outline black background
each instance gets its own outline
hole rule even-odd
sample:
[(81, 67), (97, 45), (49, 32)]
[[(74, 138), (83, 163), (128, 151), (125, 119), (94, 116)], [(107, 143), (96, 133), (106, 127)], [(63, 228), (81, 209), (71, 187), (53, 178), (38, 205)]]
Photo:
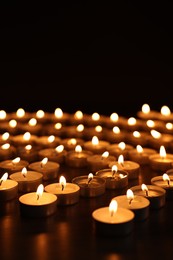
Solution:
[(0, 109), (12, 110), (22, 107), (28, 110), (33, 110), (40, 108), (47, 110), (52, 110), (57, 107), (61, 107), (65, 111), (73, 112), (78, 109), (89, 112), (109, 113), (114, 111), (124, 114), (132, 114), (139, 110), (144, 102), (149, 104), (152, 109), (157, 109), (166, 104), (172, 109), (173, 53), (172, 1), (165, 1), (150, 3), (153, 1), (114, 1), (111, 3), (107, 2), (95, 4), (89, 2), (77, 4), (60, 3), (55, 7), (50, 4), (37, 8), (30, 6), (4, 5), (1, 9), (1, 46)]

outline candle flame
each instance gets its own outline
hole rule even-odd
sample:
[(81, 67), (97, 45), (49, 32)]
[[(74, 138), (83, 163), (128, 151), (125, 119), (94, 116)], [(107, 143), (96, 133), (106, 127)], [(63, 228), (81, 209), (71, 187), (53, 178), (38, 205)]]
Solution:
[(173, 129), (173, 123), (169, 122), (168, 121), (165, 125), (166, 129), (171, 130)]
[(118, 204), (116, 200), (114, 199), (112, 199), (109, 205), (109, 211), (112, 218), (117, 211), (118, 205)]
[(56, 152), (60, 153), (64, 150), (64, 146), (62, 145), (60, 145), (55, 148)]
[(26, 145), (25, 148), (27, 152), (28, 150), (28, 152), (32, 149), (32, 145)]
[(84, 125), (83, 124), (79, 124), (76, 128), (78, 132), (82, 132), (84, 129)]
[(124, 150), (126, 146), (125, 142), (120, 142), (118, 145), (118, 147), (122, 150)]
[(26, 167), (24, 167), (21, 172), (21, 173), (25, 178), (27, 174), (27, 170)]
[(10, 136), (10, 134), (8, 132), (4, 132), (6, 133), (3, 133), (1, 137), (3, 141), (4, 139), (4, 141), (7, 140)]
[(103, 152), (101, 156), (103, 157), (101, 158), (108, 158), (109, 154), (109, 153), (110, 152), (106, 151), (104, 152)]
[(112, 165), (111, 172), (112, 170), (112, 176), (113, 178), (116, 172), (117, 174), (118, 169), (117, 165)]
[(44, 189), (44, 188), (43, 184), (40, 184), (38, 187), (36, 192), (37, 200), (40, 200), (38, 199), (42, 196)]
[(82, 111), (79, 110), (75, 112), (74, 117), (79, 120), (80, 119), (84, 118), (83, 117), (83, 115)]
[(75, 151), (78, 152), (82, 152), (82, 148), (81, 145), (77, 145), (75, 148)]
[(156, 123), (152, 120), (147, 120), (146, 125), (151, 128), (154, 128), (155, 124)]
[(119, 118), (118, 114), (115, 112), (113, 112), (110, 116), (110, 120), (113, 122), (117, 122)]
[(1, 147), (3, 150), (8, 150), (10, 148), (10, 144), (8, 143), (3, 144)]
[(169, 116), (171, 113), (170, 108), (167, 106), (165, 105), (161, 107), (160, 113), (165, 116)]
[(51, 143), (53, 143), (55, 139), (55, 136), (54, 135), (50, 135), (48, 138), (48, 142)]
[(92, 144), (94, 145), (98, 145), (99, 144), (99, 140), (97, 136), (93, 136), (92, 139)]
[(160, 147), (160, 152), (159, 150), (160, 156), (160, 157), (164, 159), (165, 157), (166, 159), (166, 150), (164, 146), (162, 144)]
[(88, 176), (88, 184), (91, 182), (94, 176), (92, 173), (89, 173)]
[(129, 117), (127, 121), (128, 125), (135, 125), (136, 123), (136, 119), (134, 117), (130, 117), (130, 119)]
[(119, 134), (120, 132), (120, 128), (118, 126), (114, 126), (112, 130), (114, 132), (112, 133)]
[(37, 124), (37, 120), (35, 118), (31, 118), (28, 123), (30, 126), (35, 126)]
[(170, 176), (169, 178), (168, 174), (164, 173), (163, 175), (163, 179), (165, 182), (166, 180), (169, 186), (170, 184)]
[(150, 111), (150, 106), (147, 104), (143, 104), (142, 107), (142, 112), (146, 114), (148, 114)]
[(6, 111), (4, 110), (0, 110), (0, 119), (5, 119), (6, 117)]
[(161, 134), (162, 135), (159, 131), (152, 129), (150, 132), (153, 138), (157, 139), (161, 138)]
[(121, 153), (121, 155), (119, 155), (118, 160), (118, 164), (122, 165), (123, 167), (124, 163), (124, 157)]
[(63, 191), (66, 185), (66, 180), (64, 176), (60, 176), (59, 182), (62, 188)]
[(77, 140), (74, 138), (72, 138), (68, 140), (68, 144), (72, 144), (73, 145), (77, 144)]
[(17, 125), (17, 121), (13, 119), (9, 121), (9, 125), (11, 128), (15, 128)]
[(42, 110), (38, 110), (36, 113), (36, 117), (39, 118), (43, 118), (45, 114), (46, 113)]
[(62, 124), (58, 122), (58, 124), (57, 122), (54, 126), (54, 128), (58, 130), (62, 128)]
[(141, 145), (138, 145), (136, 146), (137, 152), (141, 154), (143, 151), (143, 149)]
[(141, 135), (139, 131), (134, 131), (133, 134), (134, 137), (139, 138)]
[(16, 112), (17, 117), (21, 118), (24, 117), (25, 113), (25, 110), (23, 108), (19, 108)]
[(130, 189), (128, 189), (126, 193), (127, 199), (129, 200), (129, 204), (131, 204), (131, 203), (134, 198), (134, 194), (132, 190)]
[(61, 108), (56, 108), (54, 112), (55, 117), (60, 118), (64, 117), (63, 116), (63, 112)]
[(95, 127), (95, 131), (99, 133), (103, 132), (102, 131), (102, 126), (98, 125)]
[(12, 160), (12, 162), (14, 165), (20, 162), (20, 157), (16, 157), (16, 158)]
[(146, 192), (146, 196), (148, 196), (148, 187), (144, 184), (142, 184), (141, 187), (142, 190)]
[(91, 115), (92, 119), (92, 120), (97, 121), (100, 119), (100, 115), (96, 112)]
[(0, 180), (0, 185), (3, 184), (1, 183), (6, 181), (8, 177), (8, 173), (6, 173), (8, 172), (4, 173)]
[(23, 139), (27, 141), (30, 140), (31, 136), (32, 135), (28, 132), (27, 132), (23, 134)]
[(42, 167), (48, 162), (48, 158), (46, 157), (42, 159), (41, 163), (41, 167)]

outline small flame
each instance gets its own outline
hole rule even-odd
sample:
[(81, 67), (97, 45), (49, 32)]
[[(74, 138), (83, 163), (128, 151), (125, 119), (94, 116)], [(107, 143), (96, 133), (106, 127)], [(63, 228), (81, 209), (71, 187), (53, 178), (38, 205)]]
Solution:
[(79, 124), (76, 129), (77, 129), (78, 132), (82, 132), (84, 129), (84, 125), (83, 124)]
[(118, 164), (121, 164), (123, 167), (124, 163), (124, 157), (121, 153), (121, 155), (119, 155), (118, 160)]
[(161, 107), (160, 113), (165, 116), (169, 116), (171, 113), (170, 108), (167, 106), (165, 105)]
[(168, 121), (165, 125), (166, 129), (171, 130), (173, 129), (173, 123), (169, 122)]
[(32, 149), (32, 145), (29, 145), (29, 144), (25, 146), (26, 151), (28, 151), (28, 152)]
[(146, 196), (148, 196), (148, 187), (144, 184), (142, 184), (141, 187), (142, 190), (146, 192)]
[(112, 133), (119, 134), (120, 132), (120, 128), (118, 126), (114, 126), (112, 130), (114, 132)]
[(104, 152), (103, 152), (101, 156), (103, 157), (101, 158), (108, 158), (109, 154), (109, 153), (110, 152), (106, 151)]
[(17, 125), (17, 121), (13, 119), (9, 121), (9, 125), (11, 128), (15, 128)]
[(2, 134), (2, 140), (4, 140), (4, 141), (8, 139), (10, 136), (11, 135), (7, 132), (6, 132)]
[(10, 148), (10, 144), (8, 143), (3, 144), (1, 147), (3, 150), (8, 150)]
[(88, 184), (91, 182), (94, 176), (92, 173), (89, 173), (88, 176)]
[(25, 110), (23, 108), (19, 108), (16, 112), (17, 117), (21, 118), (24, 117), (25, 113)]
[(53, 143), (55, 139), (55, 136), (54, 135), (50, 135), (48, 138), (48, 142), (51, 143)]
[(68, 144), (71, 145), (69, 144), (73, 145), (76, 145), (77, 144), (77, 140), (74, 138), (72, 138), (68, 140)]
[(36, 113), (36, 117), (39, 118), (43, 118), (45, 116), (45, 112), (42, 110), (38, 110)]
[(152, 129), (150, 132), (153, 138), (157, 139), (161, 138), (161, 133), (159, 131)]
[(27, 141), (30, 140), (31, 136), (32, 135), (28, 132), (27, 132), (23, 134), (23, 139)]
[(155, 124), (156, 123), (152, 120), (147, 120), (146, 125), (151, 128), (154, 128)]
[(8, 172), (4, 173), (0, 180), (0, 185), (3, 184), (1, 183), (6, 181), (8, 177), (8, 173), (6, 173)]
[(42, 185), (41, 183), (38, 187), (36, 192), (37, 200), (39, 200), (43, 193), (44, 189), (43, 183)]
[(136, 119), (134, 117), (130, 117), (127, 122), (129, 126), (130, 125), (135, 125), (136, 123)]
[(94, 145), (98, 145), (99, 144), (99, 140), (97, 136), (93, 136), (92, 139), (92, 144)]
[(58, 118), (62, 118), (63, 116), (63, 112), (61, 108), (56, 108), (54, 112), (55, 117)]
[(2, 110), (0, 110), (0, 119), (5, 119), (6, 117), (6, 111)]
[(60, 176), (59, 182), (62, 188), (63, 191), (66, 185), (66, 180), (64, 176)]
[(82, 152), (82, 147), (79, 145), (78, 144), (75, 148), (75, 151), (78, 152)]
[(134, 131), (133, 134), (134, 137), (139, 138), (140, 138), (141, 135), (139, 131)]
[(95, 127), (95, 131), (99, 133), (103, 132), (102, 131), (102, 126), (99, 125)]
[(58, 130), (62, 128), (62, 124), (58, 122), (58, 124), (57, 122), (54, 126), (54, 128)]
[(56, 152), (60, 153), (64, 150), (64, 146), (62, 145), (60, 145), (55, 148)]
[(136, 148), (138, 153), (141, 154), (143, 151), (143, 149), (141, 145), (137, 145)]
[(109, 210), (111, 217), (113, 217), (115, 213), (116, 213), (118, 208), (118, 204), (116, 200), (114, 199), (112, 199), (109, 205)]
[(21, 173), (25, 178), (27, 174), (27, 170), (26, 167), (24, 167), (21, 172)]
[(163, 179), (165, 182), (166, 180), (169, 186), (170, 184), (170, 176), (169, 178), (168, 174), (164, 173), (163, 175)]
[(34, 118), (31, 118), (28, 123), (30, 126), (36, 126), (37, 122), (38, 121)]
[(126, 193), (127, 197), (128, 201), (129, 199), (129, 204), (131, 204), (131, 203), (134, 198), (134, 194), (132, 190), (130, 189), (128, 189)]
[(83, 117), (83, 115), (82, 111), (79, 110), (75, 112), (74, 117), (79, 120), (80, 119), (84, 118)]
[(114, 112), (114, 114), (113, 112), (110, 116), (110, 120), (113, 122), (117, 122), (119, 118), (118, 114)]
[(12, 163), (15, 165), (20, 162), (20, 157), (16, 157), (16, 158), (12, 160)]
[(41, 167), (42, 167), (48, 162), (48, 158), (46, 157), (42, 159), (41, 163)]
[(159, 150), (160, 156), (160, 157), (164, 159), (165, 157), (166, 159), (166, 150), (164, 146), (162, 144), (160, 147), (160, 152)]
[(92, 120), (97, 121), (100, 119), (100, 115), (96, 112), (94, 113), (93, 113), (91, 117), (92, 117)]
[(118, 147), (122, 150), (124, 150), (126, 146), (125, 142), (120, 142), (118, 145)]
[(147, 104), (143, 104), (142, 107), (142, 111), (144, 114), (148, 114), (150, 111), (150, 106)]

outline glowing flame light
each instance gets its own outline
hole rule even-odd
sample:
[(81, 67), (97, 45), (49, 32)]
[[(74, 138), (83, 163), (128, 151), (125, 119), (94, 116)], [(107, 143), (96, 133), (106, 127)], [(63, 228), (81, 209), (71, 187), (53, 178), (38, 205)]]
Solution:
[(56, 152), (60, 153), (64, 150), (64, 146), (62, 145), (60, 145), (55, 148)]
[(150, 106), (147, 104), (143, 104), (142, 108), (142, 112), (145, 114), (148, 114), (150, 111)]
[(43, 193), (44, 189), (44, 188), (43, 184), (40, 184), (37, 189), (36, 194), (36, 199), (39, 200)]
[(8, 177), (8, 173), (6, 173), (8, 172), (4, 173), (0, 180), (0, 185), (3, 184), (1, 183), (6, 181)]
[(97, 136), (93, 136), (92, 139), (92, 144), (94, 145), (98, 145), (99, 144), (99, 140)]
[(64, 176), (60, 176), (59, 182), (62, 188), (63, 191), (66, 185), (66, 180)]
[(24, 167), (21, 172), (22, 176), (26, 177), (27, 173), (27, 171), (26, 167)]
[(168, 174), (164, 173), (163, 175), (163, 179), (165, 182), (166, 180), (169, 186), (170, 184), (170, 176), (169, 178)]
[(162, 146), (164, 145), (160, 146), (160, 152), (159, 150), (160, 156), (162, 159), (166, 158), (166, 151), (164, 146)]
[(142, 184), (141, 187), (142, 190), (146, 192), (146, 196), (148, 196), (148, 187), (144, 184)]
[(116, 200), (114, 199), (112, 199), (109, 205), (109, 210), (111, 217), (113, 217), (117, 211), (118, 207), (118, 204)]
[(132, 190), (130, 189), (128, 189), (126, 193), (127, 198), (129, 202), (130, 205), (131, 203), (134, 198), (134, 194)]

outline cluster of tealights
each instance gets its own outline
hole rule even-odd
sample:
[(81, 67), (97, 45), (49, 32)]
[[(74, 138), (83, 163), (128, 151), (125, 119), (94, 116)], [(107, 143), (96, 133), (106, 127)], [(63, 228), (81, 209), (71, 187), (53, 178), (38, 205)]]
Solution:
[[(47, 217), (55, 213), (58, 205), (68, 206), (77, 203), (81, 197), (94, 197), (102, 195), (108, 190), (125, 189), (127, 193), (112, 198), (108, 207), (98, 208), (91, 214), (96, 228), (104, 234), (117, 235), (129, 234), (133, 228), (134, 221), (142, 221), (149, 217), (149, 208), (159, 209), (164, 206), (167, 199), (173, 199), (173, 114), (167, 106), (163, 106), (159, 112), (150, 110), (149, 104), (144, 104), (136, 117), (125, 118), (114, 112), (109, 116), (96, 113), (86, 114), (79, 111), (72, 113), (64, 113), (61, 108), (56, 108), (54, 112), (45, 112), (41, 110), (34, 112), (27, 112), (21, 107), (16, 112), (8, 113), (1, 109), (0, 113), (0, 201), (4, 202), (14, 199), (19, 199), (21, 213), (29, 217)], [(157, 172), (158, 176), (151, 178), (151, 185), (145, 184), (129, 187), (129, 180), (139, 179), (140, 169), (143, 165), (147, 165)], [(65, 176), (60, 174), (60, 168), (63, 164), (71, 168), (85, 168), (89, 174), (74, 177), (71, 181), (67, 182)]]

